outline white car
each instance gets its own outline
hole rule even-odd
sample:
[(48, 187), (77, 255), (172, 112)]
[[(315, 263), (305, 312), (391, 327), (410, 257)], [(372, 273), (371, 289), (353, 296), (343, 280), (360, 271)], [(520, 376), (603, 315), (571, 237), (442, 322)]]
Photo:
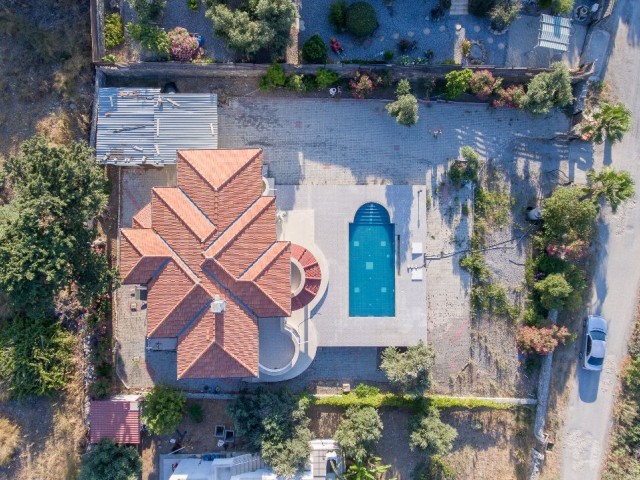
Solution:
[(589, 315), (584, 322), (585, 329), (584, 334), (583, 352), (581, 353), (582, 367), (587, 370), (598, 371), (602, 371), (606, 350), (607, 324), (605, 319), (596, 315)]

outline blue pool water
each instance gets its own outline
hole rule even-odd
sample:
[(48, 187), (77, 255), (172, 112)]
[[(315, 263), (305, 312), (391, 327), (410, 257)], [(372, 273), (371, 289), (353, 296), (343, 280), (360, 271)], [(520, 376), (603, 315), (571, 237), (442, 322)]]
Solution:
[(395, 229), (390, 220), (387, 210), (381, 205), (374, 203), (367, 203), (358, 209), (353, 222), (349, 226), (349, 316), (354, 317), (390, 317), (395, 316)]

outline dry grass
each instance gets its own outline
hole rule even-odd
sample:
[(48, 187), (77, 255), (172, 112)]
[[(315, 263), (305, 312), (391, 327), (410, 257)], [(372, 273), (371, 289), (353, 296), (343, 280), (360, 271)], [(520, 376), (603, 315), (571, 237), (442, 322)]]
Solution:
[(6, 465), (11, 459), (19, 445), (20, 437), (20, 427), (6, 418), (0, 416), (0, 465)]

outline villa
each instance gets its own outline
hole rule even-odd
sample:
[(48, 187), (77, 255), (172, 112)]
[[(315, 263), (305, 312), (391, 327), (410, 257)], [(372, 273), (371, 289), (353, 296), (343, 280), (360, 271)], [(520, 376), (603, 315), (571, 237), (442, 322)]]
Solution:
[(301, 374), (311, 365), (319, 347), (364, 347), (409, 346), (426, 339), (427, 326), (424, 242), (427, 238), (425, 185), (281, 185), (271, 177), (261, 148), (218, 148), (216, 95), (190, 94), (163, 95), (158, 89), (131, 89), (103, 88), (99, 96), (96, 151), (100, 161), (123, 167), (141, 182), (124, 193), (120, 219), (119, 262), (122, 284), (116, 293), (118, 356), (124, 360), (121, 378), (132, 385), (167, 382), (190, 388), (203, 388), (201, 380), (238, 379), (267, 382), (287, 380)]

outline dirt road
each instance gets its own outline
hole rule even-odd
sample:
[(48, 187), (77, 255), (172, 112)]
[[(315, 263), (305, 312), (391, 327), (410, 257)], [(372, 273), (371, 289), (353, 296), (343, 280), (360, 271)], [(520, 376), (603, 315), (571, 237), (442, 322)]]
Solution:
[[(637, 237), (640, 230), (640, 209), (637, 199), (613, 215), (605, 213), (604, 223), (599, 230), (601, 249), (595, 277), (591, 308), (592, 312), (601, 314), (608, 319), (610, 332), (607, 344), (607, 356), (602, 374), (586, 372), (579, 367), (569, 385), (571, 390), (562, 439), (562, 480), (598, 480), (606, 452), (611, 423), (611, 417), (621, 363), (626, 353), (627, 344), (632, 328), (640, 276), (640, 242)], [(612, 93), (632, 110), (634, 119), (632, 131), (627, 134), (622, 143), (610, 147), (606, 145), (602, 151), (603, 163), (632, 172), (636, 183), (636, 191), (640, 188), (640, 69), (640, 3), (635, 0), (618, 0), (612, 17), (607, 22), (606, 28), (610, 31), (613, 44), (604, 79), (612, 86)]]

